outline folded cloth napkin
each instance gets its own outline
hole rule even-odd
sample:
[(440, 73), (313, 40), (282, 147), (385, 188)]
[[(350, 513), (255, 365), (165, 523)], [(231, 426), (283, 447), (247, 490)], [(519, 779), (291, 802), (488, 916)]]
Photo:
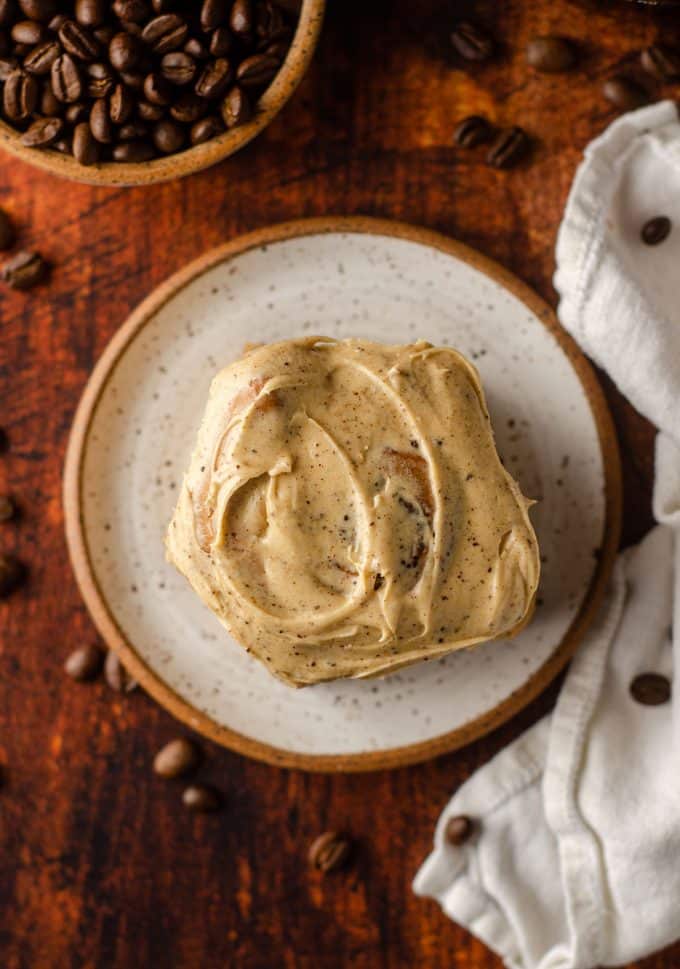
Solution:
[[(558, 237), (556, 282), (561, 322), (639, 410), (658, 426), (654, 510), (658, 524), (637, 548), (620, 555), (604, 605), (570, 667), (554, 711), (474, 774), (454, 795), (437, 824), (434, 849), (414, 879), (415, 893), (435, 897), (448, 915), (483, 940), (513, 969), (584, 969), (627, 963), (680, 938), (680, 696), (659, 705), (640, 704), (631, 691), (631, 681), (644, 672), (671, 678), (674, 665), (680, 669), (680, 126), (674, 104), (665, 102), (623, 116), (588, 147), (572, 188)], [(671, 234), (657, 245), (645, 245), (640, 227), (659, 214), (671, 218)], [(472, 819), (471, 835), (464, 841), (446, 838), (447, 823), (458, 815)], [(663, 678), (656, 684), (663, 700)]]

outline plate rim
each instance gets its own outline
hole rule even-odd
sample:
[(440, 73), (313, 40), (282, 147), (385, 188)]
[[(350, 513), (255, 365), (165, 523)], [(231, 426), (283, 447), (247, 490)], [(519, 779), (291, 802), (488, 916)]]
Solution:
[[(176, 719), (222, 746), (270, 765), (324, 772), (356, 772), (396, 768), (418, 763), (459, 749), (506, 722), (539, 695), (558, 674), (574, 654), (604, 596), (619, 545), (622, 513), (622, 476), (618, 443), (613, 419), (594, 369), (571, 336), (561, 327), (552, 308), (524, 282), (496, 262), (462, 243), (434, 230), (385, 218), (358, 215), (304, 218), (270, 225), (239, 236), (206, 252), (171, 275), (138, 304), (110, 340), (87, 381), (74, 416), (66, 452), (63, 480), (65, 531), (70, 560), (79, 590), (96, 628), (109, 648), (113, 649), (141, 686)], [(557, 341), (576, 373), (594, 418), (603, 463), (605, 516), (601, 550), (593, 576), (577, 613), (555, 651), (523, 685), (486, 713), (455, 729), (429, 739), (385, 750), (346, 754), (302, 754), (264, 743), (215, 722), (172, 689), (139, 655), (118, 624), (94, 573), (85, 534), (82, 498), (84, 457), (93, 416), (115, 367), (134, 339), (156, 313), (186, 286), (219, 264), (253, 249), (299, 237), (329, 233), (364, 234), (397, 238), (427, 246), (459, 259), (485, 275), (515, 296), (536, 316)]]

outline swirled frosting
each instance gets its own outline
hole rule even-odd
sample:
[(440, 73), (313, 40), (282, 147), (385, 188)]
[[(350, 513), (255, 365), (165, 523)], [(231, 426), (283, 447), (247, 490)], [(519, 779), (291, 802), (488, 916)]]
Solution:
[(474, 367), (456, 351), (421, 342), (405, 346), (388, 346), (364, 341), (309, 338), (256, 347), (215, 377), (195, 450), (166, 539), (168, 556), (238, 641), (276, 676), (295, 687), (342, 677), (369, 677), (517, 631), (530, 617), (539, 577), (539, 554), (526, 500), (498, 457), (479, 377)]

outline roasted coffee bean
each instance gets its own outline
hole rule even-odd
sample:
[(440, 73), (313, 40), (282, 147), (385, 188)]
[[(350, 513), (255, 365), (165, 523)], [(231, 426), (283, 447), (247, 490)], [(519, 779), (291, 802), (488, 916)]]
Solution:
[(224, 58), (218, 58), (206, 66), (196, 82), (194, 90), (197, 96), (211, 100), (221, 98), (226, 91), (232, 79), (233, 74), (229, 61)]
[(81, 122), (74, 128), (72, 145), (73, 155), (79, 163), (86, 166), (94, 164), (99, 160), (99, 146), (92, 133), (88, 122)]
[(12, 57), (4, 57), (0, 59), (0, 82), (3, 82), (7, 80), (11, 74), (18, 70), (18, 61)]
[[(41, 93), (39, 105), (39, 110), (42, 115), (46, 117), (56, 117), (61, 115), (63, 109), (61, 103), (55, 97), (50, 84), (45, 82)], [(65, 117), (68, 123), (71, 123), (67, 112)]]
[(24, 58), (23, 65), (24, 69), (29, 73), (34, 75), (41, 76), (49, 74), (53, 64), (60, 54), (60, 48), (58, 42), (51, 40), (38, 45)]
[(72, 154), (72, 139), (67, 135), (58, 139), (50, 146), (52, 150), (64, 154)]
[(60, 102), (69, 103), (77, 101), (81, 96), (83, 88), (79, 70), (73, 58), (68, 54), (62, 54), (53, 63), (51, 69), (51, 84), (54, 95)]
[(180, 48), (187, 38), (188, 25), (178, 14), (165, 14), (151, 20), (143, 29), (142, 38), (152, 49), (155, 53), (161, 55)]
[(86, 119), (88, 113), (86, 104), (81, 101), (67, 106), (64, 112), (64, 118), (68, 125), (75, 125)]
[(476, 25), (466, 21), (460, 21), (455, 27), (450, 36), (451, 43), (457, 53), (467, 61), (480, 62), (488, 60), (494, 54), (494, 43), (490, 35)]
[(143, 140), (133, 140), (122, 142), (114, 146), (112, 150), (113, 161), (131, 163), (141, 163), (149, 160), (154, 157), (155, 153), (153, 146), (147, 141)]
[(115, 84), (115, 77), (109, 66), (99, 62), (87, 65), (86, 74), (86, 80), (85, 85), (88, 96), (95, 99), (106, 97), (112, 90)]
[(664, 44), (655, 44), (643, 50), (640, 56), (641, 63), (644, 69), (659, 81), (664, 82), (672, 81), (680, 77), (680, 51)]
[(183, 48), (184, 52), (196, 60), (201, 60), (207, 58), (209, 55), (209, 51), (198, 38), (193, 37), (187, 40)]
[(211, 54), (215, 57), (220, 58), (225, 56), (232, 51), (234, 45), (231, 32), (227, 28), (221, 27), (215, 30), (211, 35), (209, 49)]
[(527, 45), (526, 57), (529, 65), (540, 72), (549, 73), (560, 73), (568, 70), (574, 65), (576, 58), (575, 48), (571, 41), (557, 35), (547, 35), (532, 38)]
[(173, 96), (172, 88), (167, 80), (159, 73), (153, 73), (146, 76), (144, 81), (143, 90), (144, 96), (150, 104), (164, 106), (169, 105)]
[(15, 518), (18, 513), (17, 505), (11, 496), (7, 495), (0, 495), (0, 522), (5, 523)]
[(4, 210), (0, 208), (0, 250), (7, 250), (13, 246), (15, 239), (15, 232), (13, 224), (10, 218)]
[(137, 682), (128, 672), (119, 659), (115, 652), (109, 651), (107, 654), (104, 666), (104, 672), (105, 678), (109, 686), (115, 691), (121, 693), (127, 693), (131, 692), (137, 688)]
[(0, 599), (6, 598), (10, 595), (23, 584), (27, 576), (27, 570), (23, 563), (18, 559), (11, 555), (0, 555)]
[(276, 5), (268, 0), (264, 0), (257, 5), (255, 33), (260, 46), (265, 47), (288, 33), (288, 29), (281, 11)]
[(186, 136), (185, 128), (177, 122), (168, 120), (161, 120), (155, 124), (152, 130), (152, 138), (155, 146), (158, 151), (164, 154), (169, 154), (177, 152), (184, 145)]
[(671, 220), (665, 216), (657, 216), (647, 221), (643, 226), (641, 230), (641, 238), (644, 243), (651, 246), (657, 245), (664, 241), (669, 235), (672, 227)]
[(152, 10), (158, 15), (172, 12), (177, 6), (177, 0), (151, 0)]
[(90, 128), (93, 136), (100, 144), (109, 144), (114, 141), (113, 129), (109, 113), (109, 108), (106, 99), (100, 99), (95, 101), (90, 111), (89, 122)]
[(200, 761), (200, 750), (194, 742), (185, 737), (180, 737), (170, 741), (158, 751), (154, 759), (153, 766), (154, 772), (160, 776), (169, 779), (179, 777), (196, 768)]
[(22, 121), (28, 118), (36, 108), (39, 94), (38, 84), (34, 77), (18, 70), (11, 73), (5, 82), (3, 90), (3, 106), (6, 117), (11, 121)]
[(55, 141), (61, 135), (64, 125), (63, 119), (56, 117), (49, 117), (39, 119), (33, 122), (27, 130), (22, 134), (20, 139), (22, 144), (28, 147), (42, 148), (47, 147)]
[(190, 132), (190, 141), (192, 145), (198, 145), (210, 140), (215, 137), (224, 132), (225, 128), (222, 120), (213, 114), (203, 119), (196, 121), (192, 126)]
[(605, 81), (602, 90), (604, 97), (616, 107), (624, 111), (634, 110), (648, 103), (649, 99), (646, 91), (636, 82), (631, 79), (621, 75), (617, 75)]
[(77, 681), (82, 682), (90, 681), (100, 674), (104, 660), (104, 651), (94, 644), (88, 644), (74, 650), (67, 658), (64, 664), (64, 670), (68, 676)]
[(130, 88), (135, 91), (142, 91), (146, 75), (138, 71), (124, 71), (119, 73), (120, 79)]
[(183, 51), (174, 51), (164, 55), (161, 61), (161, 72), (164, 78), (169, 82), (177, 86), (182, 86), (192, 82), (196, 74), (197, 68), (196, 63), (192, 57)]
[(229, 13), (229, 3), (225, 0), (203, 0), (200, 13), (200, 22), (201, 26), (204, 31), (209, 31), (226, 24)]
[(19, 0), (19, 5), (21, 10), (26, 17), (33, 20), (44, 22), (48, 22), (57, 13), (57, 5), (55, 0)]
[(118, 83), (114, 89), (110, 97), (109, 104), (109, 113), (111, 121), (117, 125), (124, 124), (131, 116), (135, 108), (136, 103), (133, 95), (125, 85)]
[(286, 57), (290, 47), (290, 38), (271, 42), (262, 52), (277, 59), (281, 63)]
[(251, 0), (234, 0), (229, 17), (229, 26), (232, 32), (241, 40), (247, 43), (251, 40), (254, 30), (254, 6)]
[(114, 0), (113, 7), (113, 12), (121, 21), (142, 24), (150, 17), (150, 9), (148, 4), (143, 0)]
[(221, 798), (216, 789), (210, 786), (202, 784), (190, 785), (185, 789), (182, 795), (182, 801), (185, 807), (193, 812), (202, 813), (209, 813), (217, 811), (221, 806)]
[(13, 46), (13, 54), (17, 57), (21, 59), (30, 53), (32, 49), (32, 45), (28, 44), (15, 43)]
[(128, 71), (133, 70), (141, 60), (142, 52), (141, 42), (135, 37), (128, 33), (123, 31), (114, 35), (110, 42), (108, 50), (110, 63), (117, 71)]
[(451, 817), (446, 825), (444, 835), (445, 840), (451, 845), (458, 847), (468, 841), (474, 831), (475, 825), (470, 817), (463, 815)]
[(28, 290), (42, 281), (46, 274), (47, 268), (46, 264), (40, 255), (36, 252), (20, 251), (3, 264), (0, 268), (0, 278), (12, 288), (18, 290)]
[(671, 682), (667, 677), (656, 673), (643, 673), (635, 677), (630, 685), (630, 691), (633, 698), (640, 704), (653, 706), (663, 704), (669, 701), (671, 697)]
[(521, 127), (515, 126), (501, 132), (491, 146), (487, 155), (487, 163), (496, 168), (509, 168), (526, 156), (530, 146), (530, 141), (527, 135)]
[(137, 112), (140, 119), (145, 122), (155, 122), (161, 119), (164, 115), (164, 110), (162, 106), (153, 104), (147, 101), (140, 101), (137, 106)]
[(61, 27), (58, 34), (60, 42), (65, 50), (76, 58), (86, 62), (93, 62), (100, 53), (100, 46), (95, 37), (85, 28), (75, 21), (67, 20)]
[(75, 18), (81, 25), (91, 27), (100, 27), (106, 20), (108, 4), (105, 0), (76, 0), (74, 10)]
[(227, 95), (221, 105), (221, 112), (224, 123), (228, 129), (233, 128), (249, 121), (252, 117), (253, 111), (250, 100), (246, 92), (238, 86), (234, 86)]
[(211, 105), (208, 102), (192, 93), (187, 93), (170, 107), (169, 112), (172, 118), (183, 123), (193, 123), (204, 117)]
[(104, 26), (94, 29), (93, 33), (95, 37), (102, 46), (108, 49), (111, 40), (116, 32), (115, 28), (111, 25), (104, 25)]
[(14, 24), (11, 30), (11, 37), (15, 44), (27, 45), (31, 47), (45, 41), (47, 35), (46, 28), (38, 22), (28, 20), (18, 22)]
[(490, 140), (493, 134), (493, 128), (487, 119), (481, 116), (473, 115), (462, 120), (457, 126), (454, 132), (454, 140), (457, 145), (464, 147), (471, 148)]
[(136, 121), (131, 121), (121, 126), (118, 132), (118, 136), (121, 141), (127, 141), (146, 138), (148, 134), (148, 129), (143, 123)]
[(12, 22), (16, 19), (16, 9), (14, 0), (0, 0), (0, 26), (10, 26)]
[(255, 54), (242, 61), (237, 70), (236, 75), (239, 85), (246, 88), (262, 87), (268, 84), (278, 71), (279, 63), (277, 59), (265, 54)]
[(67, 15), (62, 13), (63, 14), (56, 14), (48, 23), (48, 30), (53, 33), (57, 34), (63, 23), (68, 19)]
[(334, 831), (329, 831), (322, 834), (313, 841), (308, 852), (309, 863), (315, 868), (325, 873), (341, 868), (347, 861), (350, 851), (350, 843), (348, 839)]

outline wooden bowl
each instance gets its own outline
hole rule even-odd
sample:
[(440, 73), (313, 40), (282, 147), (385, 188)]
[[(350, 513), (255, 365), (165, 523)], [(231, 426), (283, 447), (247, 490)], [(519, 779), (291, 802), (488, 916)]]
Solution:
[(292, 95), (308, 67), (317, 43), (323, 19), (325, 0), (302, 0), (298, 24), (292, 43), (282, 67), (267, 90), (261, 96), (252, 120), (204, 143), (178, 153), (140, 163), (125, 163), (105, 162), (90, 166), (82, 166), (72, 157), (53, 150), (29, 148), (20, 143), (21, 133), (0, 120), (0, 146), (18, 158), (53, 174), (81, 183), (110, 186), (131, 186), (152, 184), (186, 176), (216, 164), (234, 153), (249, 142), (271, 122)]

